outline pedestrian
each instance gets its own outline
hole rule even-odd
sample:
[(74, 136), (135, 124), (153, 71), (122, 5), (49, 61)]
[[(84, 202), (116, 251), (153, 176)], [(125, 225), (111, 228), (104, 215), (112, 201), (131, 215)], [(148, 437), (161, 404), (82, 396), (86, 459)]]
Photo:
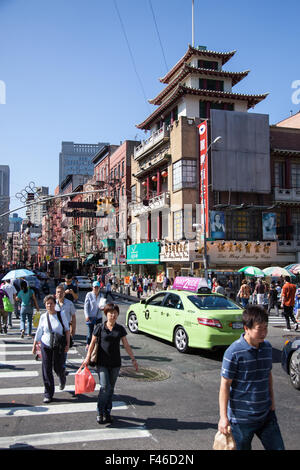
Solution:
[(251, 294), (251, 290), (249, 285), (248, 284), (246, 279), (245, 278), (242, 282), (240, 289), (237, 295), (240, 299), (241, 303), (244, 308), (248, 305)]
[(132, 278), (133, 291), (135, 291), (137, 286), (137, 277), (135, 273), (133, 273)]
[[(59, 378), (60, 382), (60, 390), (65, 389), (66, 377), (64, 366), (65, 356), (69, 349), (70, 334), (68, 322), (64, 312), (56, 312), (55, 308), (56, 302), (55, 296), (50, 294), (45, 297), (44, 302), (47, 312), (41, 315), (39, 323), (34, 340), (32, 352), (36, 356), (37, 344), (40, 340), (41, 344), (42, 364), (42, 371), (44, 386), (44, 396), (43, 403), (49, 403), (52, 401), (55, 389), (54, 381), (53, 370)], [(53, 347), (51, 340), (52, 332), (63, 336), (65, 333), (65, 347)]]
[[(10, 283), (10, 280), (5, 280), (5, 282), (2, 288), (6, 293), (7, 294), (12, 305), (15, 310), (15, 304), (17, 295), (17, 291), (13, 284)], [(8, 312), (8, 326), (12, 327), (12, 312)]]
[(266, 288), (261, 278), (260, 277), (255, 287), (254, 293), (256, 294), (257, 301), (257, 305), (261, 305), (262, 306), (264, 302), (264, 297), (266, 290)]
[(220, 281), (216, 281), (215, 293), (216, 293), (220, 294), (225, 295), (225, 290)]
[(217, 427), (222, 434), (228, 434), (230, 427), (238, 450), (251, 450), (251, 445), (254, 435), (258, 436), (266, 450), (284, 450), (284, 445), (275, 413), (272, 373), (272, 346), (266, 339), (268, 327), (268, 316), (266, 312), (261, 306), (248, 305), (243, 313), (244, 334), (228, 347), (224, 354), (221, 372), (221, 381), (219, 395), (220, 419)]
[(102, 322), (102, 313), (99, 306), (102, 295), (100, 292), (100, 284), (98, 281), (94, 281), (92, 287), (92, 291), (87, 293), (85, 298), (84, 305), (84, 311), (85, 319), (88, 330), (86, 341), (86, 351), (88, 348), (92, 338), (92, 334), (96, 325)]
[(143, 292), (143, 289), (141, 284), (139, 283), (138, 282), (137, 291), (137, 295), (138, 299), (140, 299)]
[(296, 291), (295, 298), (294, 313), (296, 320), (300, 320), (300, 287), (299, 284)]
[[(65, 291), (63, 285), (58, 285), (56, 289), (56, 303), (55, 308), (56, 312), (63, 312), (67, 320), (69, 326), (70, 336), (70, 343), (69, 347), (73, 347), (73, 339), (75, 335), (76, 331), (76, 310), (73, 302), (65, 298)], [(65, 353), (64, 362), (64, 368), (66, 363), (67, 357), (67, 353)]]
[(65, 283), (63, 284), (65, 291), (65, 298), (73, 302), (73, 303), (77, 301), (78, 299), (78, 288), (73, 278), (72, 274), (67, 274), (65, 278)]
[(276, 288), (275, 281), (272, 281), (270, 287), (270, 289), (268, 295), (268, 308), (267, 313), (270, 314), (272, 308), (273, 309), (274, 307), (277, 316), (279, 316), (278, 299), (278, 293)]
[(147, 276), (145, 275), (143, 279), (143, 289), (145, 293), (146, 296), (147, 294), (149, 281)]
[(29, 287), (26, 281), (22, 280), (20, 284), (20, 290), (17, 295), (17, 300), (21, 301), (20, 324), (21, 338), (23, 338), (25, 334), (26, 321), (27, 319), (27, 336), (31, 338), (32, 332), (33, 305), (31, 304), (34, 303), (36, 310), (39, 311), (39, 306), (33, 290)]
[(290, 276), (285, 276), (284, 280), (285, 282), (282, 288), (281, 295), (281, 302), (283, 309), (283, 314), (285, 318), (286, 322), (286, 329), (283, 331), (290, 331), (291, 329), (290, 322), (290, 318), (295, 324), (295, 330), (299, 329), (298, 328), (298, 324), (293, 312), (295, 302), (296, 286), (290, 282)]
[(105, 287), (105, 298), (108, 299), (109, 295), (114, 302), (115, 300), (114, 295), (112, 293), (112, 285), (110, 279), (108, 279), (108, 281)]
[(130, 357), (137, 372), (138, 365), (126, 337), (127, 333), (124, 327), (116, 322), (119, 314), (119, 307), (115, 304), (107, 304), (104, 308), (104, 313), (106, 320), (101, 324), (97, 325), (93, 333), (92, 340), (83, 364), (88, 366), (96, 341), (98, 343), (97, 372), (99, 376), (100, 388), (97, 405), (97, 424), (112, 423), (111, 411), (112, 407), (112, 400), (114, 389), (119, 373), (121, 365), (120, 342), (121, 341), (127, 353)]
[(8, 312), (4, 310), (3, 299), (5, 297), (6, 297), (10, 298), (3, 288), (0, 288), (0, 333), (7, 333), (7, 326)]

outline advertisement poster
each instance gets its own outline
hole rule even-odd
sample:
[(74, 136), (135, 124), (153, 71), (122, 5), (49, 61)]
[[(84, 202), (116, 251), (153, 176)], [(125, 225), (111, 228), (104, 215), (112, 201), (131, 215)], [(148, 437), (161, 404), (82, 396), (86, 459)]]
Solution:
[(276, 213), (262, 213), (262, 224), (263, 240), (276, 240), (276, 228), (277, 222), (276, 217)]
[(224, 212), (220, 211), (210, 211), (210, 222), (211, 238), (216, 239), (225, 239), (226, 232), (225, 227), (225, 216)]

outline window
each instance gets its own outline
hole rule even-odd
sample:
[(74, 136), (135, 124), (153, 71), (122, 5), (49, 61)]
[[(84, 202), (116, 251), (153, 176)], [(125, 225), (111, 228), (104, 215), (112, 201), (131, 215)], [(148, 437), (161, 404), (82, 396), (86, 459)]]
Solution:
[(121, 176), (124, 177), (124, 161), (122, 161), (122, 167), (120, 168), (122, 168), (121, 172)]
[(224, 82), (220, 80), (206, 79), (200, 78), (199, 81), (199, 87), (200, 89), (215, 90), (220, 91), (224, 91)]
[(218, 70), (218, 62), (214, 61), (198, 60), (198, 68), (203, 68), (213, 70)]
[(298, 164), (291, 164), (291, 172), (292, 188), (299, 189), (300, 189), (300, 165)]
[(182, 239), (183, 235), (183, 212), (184, 211), (180, 210), (173, 213), (173, 224), (174, 240), (178, 240)]
[(147, 302), (147, 305), (159, 306), (163, 304), (162, 303), (166, 294), (165, 292), (156, 295), (151, 298), (149, 302)]
[(136, 185), (135, 185), (131, 187), (131, 202), (136, 202)]
[(293, 239), (296, 240), (300, 240), (300, 211), (298, 210), (294, 210), (292, 213), (292, 217), (293, 235)]
[(274, 184), (275, 182), (275, 187), (280, 188), (285, 188), (285, 166), (284, 162), (275, 162), (274, 169), (274, 175), (275, 179)]
[(196, 186), (197, 178), (197, 164), (196, 160), (180, 160), (173, 164), (173, 191), (179, 190), (185, 188), (193, 188)]
[(195, 295), (191, 296), (188, 296), (188, 298), (197, 308), (205, 310), (235, 310), (239, 309), (239, 306), (230, 300), (225, 297), (214, 296), (212, 295), (207, 296), (203, 295)]
[(239, 211), (235, 211), (226, 217), (226, 238), (236, 240), (258, 240), (262, 239), (262, 218), (261, 213), (255, 212)]
[(179, 309), (183, 310), (184, 309), (183, 304), (179, 296), (175, 294), (169, 294), (164, 302), (164, 305), (162, 306), (170, 308)]

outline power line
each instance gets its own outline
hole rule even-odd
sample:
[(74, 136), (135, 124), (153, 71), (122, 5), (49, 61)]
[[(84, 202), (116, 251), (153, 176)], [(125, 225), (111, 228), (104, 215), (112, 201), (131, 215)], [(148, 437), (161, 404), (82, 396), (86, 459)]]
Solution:
[(167, 64), (166, 57), (164, 51), (164, 50), (161, 39), (160, 34), (159, 32), (157, 23), (151, 0), (149, 0), (149, 4), (152, 14), (154, 23), (161, 49), (164, 60), (165, 65), (166, 69), (166, 71), (167, 73), (169, 69)]
[(137, 70), (133, 54), (126, 32), (117, 4), (116, 0), (114, 0), (114, 5), (120, 22), (121, 26), (125, 39), (129, 52), (133, 66), (136, 75), (142, 91), (145, 101), (146, 102), (149, 109), (150, 109), (146, 95), (143, 85), (142, 81)]

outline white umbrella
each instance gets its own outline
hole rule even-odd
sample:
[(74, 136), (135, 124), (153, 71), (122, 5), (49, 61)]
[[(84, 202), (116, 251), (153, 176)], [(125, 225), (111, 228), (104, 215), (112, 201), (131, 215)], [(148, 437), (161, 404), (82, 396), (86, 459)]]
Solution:
[(13, 270), (8, 272), (2, 279), (2, 281), (5, 280), (13, 280), (31, 275), (35, 275), (35, 273), (29, 270), (25, 269), (16, 269), (18, 270)]

